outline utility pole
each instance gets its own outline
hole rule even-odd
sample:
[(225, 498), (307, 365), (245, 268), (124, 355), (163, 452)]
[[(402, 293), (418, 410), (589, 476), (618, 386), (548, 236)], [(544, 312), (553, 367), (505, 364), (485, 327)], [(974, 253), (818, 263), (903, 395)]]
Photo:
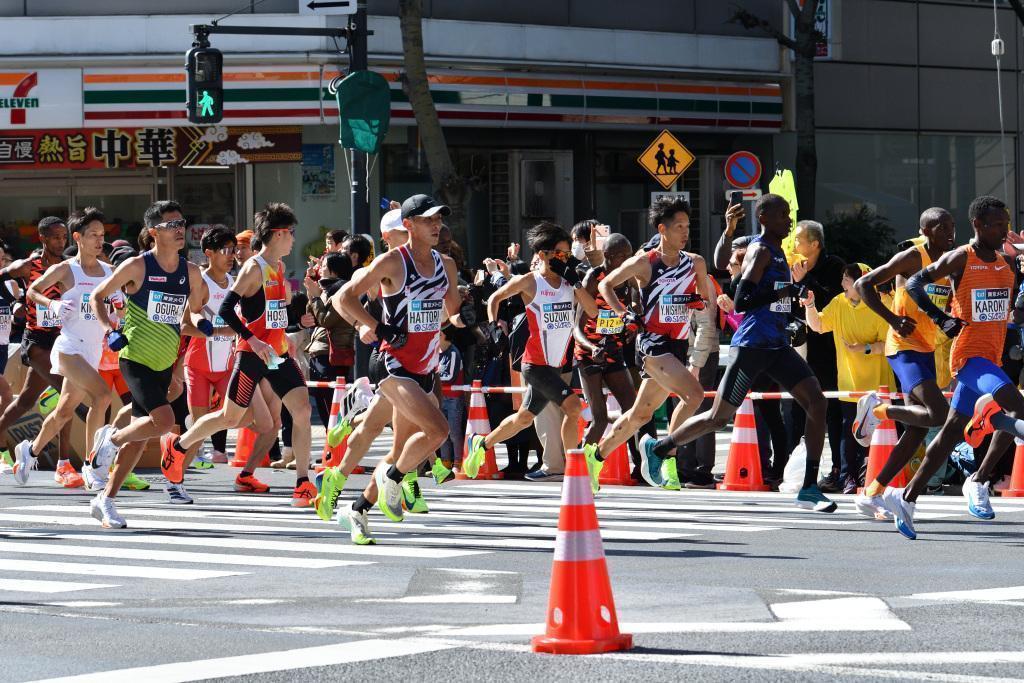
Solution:
[[(351, 193), (350, 218), (352, 233), (370, 234), (369, 216), (367, 164), (367, 156), (363, 151), (351, 150)], [(357, 11), (350, 16), (348, 48), (350, 63), (350, 73), (368, 70), (367, 25), (367, 0), (358, 0)], [(348, 153), (347, 149), (342, 153)]]

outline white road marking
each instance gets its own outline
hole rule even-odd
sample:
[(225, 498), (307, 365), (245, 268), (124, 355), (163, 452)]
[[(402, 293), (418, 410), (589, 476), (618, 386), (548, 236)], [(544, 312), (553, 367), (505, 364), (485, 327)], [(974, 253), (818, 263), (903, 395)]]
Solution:
[(54, 581), (0, 578), (0, 592), (8, 591), (17, 592), (50, 593), (60, 593), (103, 588), (114, 588), (119, 586), (112, 584), (102, 584), (61, 581)]
[(134, 566), (26, 560), (0, 559), (0, 570), (19, 571), (31, 573), (41, 573), (141, 578), (186, 581), (246, 575), (246, 572), (234, 572), (148, 566)]
[(912, 594), (906, 597), (917, 600), (933, 600), (945, 602), (949, 601), (956, 602), (990, 602), (1020, 600), (1024, 598), (1024, 586), (1005, 587), (985, 589), (920, 593)]
[(119, 606), (123, 603), (117, 602), (89, 601), (82, 600), (82, 601), (48, 602), (44, 604), (51, 606), (74, 608), (105, 607)]
[(467, 593), (451, 592), (446, 594), (408, 596), (397, 598), (376, 598), (356, 599), (351, 602), (364, 603), (391, 603), (414, 604), (513, 604), (517, 602), (517, 595), (489, 595), (477, 593)]
[(141, 680), (150, 683), (179, 683), (225, 677), (234, 677), (280, 671), (287, 671), (413, 655), (452, 649), (459, 645), (434, 639), (370, 639), (331, 645), (229, 657), (182, 662), (101, 672), (51, 679), (36, 683), (136, 683)]

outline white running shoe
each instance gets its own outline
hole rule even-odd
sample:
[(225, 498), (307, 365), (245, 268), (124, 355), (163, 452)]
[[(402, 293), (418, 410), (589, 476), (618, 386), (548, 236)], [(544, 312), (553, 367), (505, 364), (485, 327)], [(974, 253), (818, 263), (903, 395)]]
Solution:
[(968, 503), (968, 510), (971, 515), (979, 519), (986, 520), (994, 519), (995, 514), (990, 502), (988, 483), (980, 483), (976, 481), (976, 473), (971, 475), (965, 481), (963, 485), (962, 491)]
[(128, 527), (125, 520), (118, 512), (113, 500), (108, 498), (104, 493), (100, 493), (90, 502), (91, 515), (100, 522), (103, 528), (108, 528), (119, 529)]
[(882, 403), (875, 392), (871, 392), (858, 400), (855, 418), (853, 425), (853, 435), (858, 444), (869, 448), (872, 434), (881, 422), (873, 413), (873, 409)]
[(210, 461), (216, 464), (226, 464), (229, 460), (227, 456), (224, 452), (213, 449), (210, 453)]
[(94, 469), (105, 471), (109, 470), (115, 459), (118, 451), (117, 447), (110, 441), (115, 429), (112, 425), (104, 425), (94, 434), (94, 456), (92, 462)]
[(30, 470), (37, 468), (37, 459), (31, 455), (31, 445), (27, 440), (19, 442), (15, 447), (15, 463), (13, 469), (14, 478), (16, 483), (20, 485), (24, 485), (28, 482)]
[(863, 516), (881, 521), (891, 521), (893, 517), (892, 513), (887, 510), (883, 504), (881, 495), (875, 496), (869, 496), (860, 494), (854, 497), (854, 503), (857, 510)]
[(903, 497), (905, 489), (899, 488), (887, 487), (881, 497), (884, 508), (893, 515), (893, 520), (898, 533), (911, 540), (916, 539), (916, 532), (913, 519), (916, 507), (916, 503), (906, 501)]
[(341, 527), (349, 531), (352, 543), (358, 545), (365, 545), (376, 544), (376, 540), (372, 537), (369, 527), (367, 512), (358, 512), (350, 506), (346, 510), (340, 511), (338, 515), (338, 522)]
[(367, 409), (374, 396), (374, 393), (370, 385), (369, 380), (365, 377), (360, 377), (355, 380), (347, 389), (343, 400), (339, 417), (346, 417), (350, 420)]
[(402, 522), (404, 517), (402, 502), (402, 492), (401, 483), (393, 480), (385, 474), (389, 466), (382, 462), (375, 467), (374, 478), (378, 488), (377, 508), (390, 520), (396, 522)]
[(90, 464), (84, 464), (82, 468), (82, 475), (85, 485), (86, 490), (93, 491), (103, 491), (107, 484), (109, 477), (107, 471), (93, 468)]
[(168, 496), (170, 504), (182, 505), (191, 504), (195, 501), (186, 490), (183, 484), (174, 484), (167, 482), (164, 487), (164, 491)]

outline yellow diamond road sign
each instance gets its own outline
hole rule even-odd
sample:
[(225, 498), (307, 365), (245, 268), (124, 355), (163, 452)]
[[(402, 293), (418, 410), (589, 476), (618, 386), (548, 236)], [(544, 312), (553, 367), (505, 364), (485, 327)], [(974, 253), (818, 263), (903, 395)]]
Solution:
[(666, 190), (670, 189), (676, 181), (693, 162), (696, 158), (671, 134), (665, 129), (657, 137), (637, 159), (638, 163)]

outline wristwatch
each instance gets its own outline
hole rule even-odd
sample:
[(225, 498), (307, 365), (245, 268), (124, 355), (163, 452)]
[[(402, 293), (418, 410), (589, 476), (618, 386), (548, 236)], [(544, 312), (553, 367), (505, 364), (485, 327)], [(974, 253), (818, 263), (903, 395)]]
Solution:
[(871, 345), (869, 344), (865, 344), (865, 349), (864, 353), (868, 356), (871, 352)]

